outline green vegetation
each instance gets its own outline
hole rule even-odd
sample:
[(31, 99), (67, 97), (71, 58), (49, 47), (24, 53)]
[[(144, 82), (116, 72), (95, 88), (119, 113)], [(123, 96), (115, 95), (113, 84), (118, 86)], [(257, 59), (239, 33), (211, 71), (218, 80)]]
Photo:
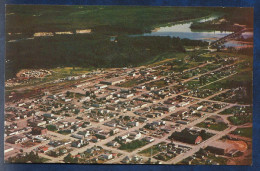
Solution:
[(248, 8), (241, 8), (237, 9), (225, 8), (226, 9), (219, 10), (217, 11), (222, 12), (221, 17), (222, 18), (219, 18), (214, 20), (201, 23), (199, 22), (193, 22), (191, 26), (191, 29), (198, 29), (203, 30), (207, 29), (223, 31), (235, 31), (241, 29), (241, 27), (239, 26), (233, 26), (233, 24), (237, 23), (243, 25), (247, 25), (247, 27), (253, 27), (253, 10)]
[[(147, 36), (144, 37), (118, 36), (118, 42), (111, 42), (109, 36), (97, 34), (93, 33), (94, 34), (80, 35), (71, 35), (37, 38), (30, 40), (15, 42), (11, 43), (7, 43), (7, 58), (13, 62), (8, 67), (8, 71), (6, 77), (10, 77), (12, 76), (21, 69), (26, 68), (49, 68), (70, 66), (68, 67), (79, 66), (84, 68), (107, 67), (113, 67), (136, 66), (149, 63), (148, 62), (160, 54), (167, 52), (172, 54), (181, 52), (185, 52), (183, 41), (178, 38)], [(191, 43), (197, 44), (197, 41), (190, 40)], [(10, 50), (12, 49), (17, 49), (17, 51)], [(19, 56), (17, 53), (19, 50)]]
[(40, 158), (37, 152), (35, 154), (32, 150), (30, 153), (26, 153), (24, 156), (20, 156), (10, 157), (8, 158), (7, 163), (30, 163), (28, 162), (35, 163), (43, 163), (49, 160), (49, 159), (41, 157)]
[(64, 162), (67, 163), (78, 163), (79, 159), (77, 157), (73, 157), (70, 152), (68, 155), (64, 157)]
[(121, 150), (125, 150), (129, 152), (141, 147), (147, 144), (147, 142), (142, 140), (135, 140), (131, 142), (125, 144), (121, 143), (121, 146), (118, 148)]
[(164, 52), (166, 53), (162, 53), (158, 55), (148, 62), (145, 64), (150, 64), (150, 66), (155, 66), (161, 64), (169, 63), (176, 66), (179, 66), (179, 63), (175, 61), (180, 60), (182, 60), (185, 56), (189, 55), (189, 52), (178, 52), (174, 53), (168, 52)]
[(206, 128), (218, 131), (222, 131), (226, 129), (227, 128), (228, 128), (227, 124), (225, 123), (216, 123), (210, 124), (203, 122), (200, 123), (196, 125), (197, 127)]
[(246, 128), (238, 128), (234, 131), (231, 133), (233, 134), (246, 137), (251, 138), (252, 138), (252, 130), (253, 132), (252, 127), (248, 127)]
[(207, 154), (208, 153), (204, 151), (206, 150), (200, 149), (196, 154), (196, 156), (204, 156), (204, 158), (196, 157), (197, 158), (192, 158), (191, 156), (186, 158), (177, 164), (180, 165), (218, 165), (226, 165), (228, 160), (227, 158), (219, 156), (215, 156), (217, 155), (211, 153)]
[(138, 79), (132, 79), (130, 80), (129, 80), (125, 82), (120, 85), (122, 87), (131, 87), (137, 85), (137, 82), (140, 82), (136, 80)]
[(176, 156), (176, 154), (172, 154), (172, 156), (165, 155), (165, 153), (160, 153), (157, 155), (153, 157), (158, 160), (167, 161), (171, 159)]
[(160, 146), (167, 144), (164, 142), (162, 143), (161, 143), (154, 145), (151, 147), (141, 151), (141, 152), (138, 153), (144, 156), (149, 157), (150, 157), (152, 152), (152, 155), (156, 155), (158, 153), (162, 151), (162, 147)]
[(233, 106), (233, 107), (226, 109), (223, 111), (219, 113), (225, 115), (231, 114), (235, 114), (246, 113), (252, 113), (252, 106), (247, 106), (243, 107), (239, 106)]
[(211, 10), (207, 8), (168, 7), (136, 6), (120, 6), (120, 8), (117, 6), (67, 6), (35, 5), (28, 5), (24, 6), (18, 5), (8, 5), (6, 9), (7, 19), (6, 27), (9, 32), (17, 32), (28, 33), (46, 31), (63, 31), (90, 28), (97, 32), (107, 32), (116, 34), (125, 33), (129, 33), (133, 34), (138, 33), (148, 32), (157, 26), (171, 22), (193, 19), (206, 16), (210, 14)]
[(57, 129), (55, 125), (47, 125), (46, 128), (50, 131), (57, 131)]
[[(118, 67), (145, 64), (154, 59), (156, 56), (165, 52), (176, 53), (185, 51), (183, 46), (204, 46), (208, 44), (202, 41), (185, 39), (181, 41), (176, 38), (158, 37), (133, 37), (128, 35), (135, 34), (140, 34), (145, 32), (149, 32), (153, 29), (163, 24), (203, 17), (208, 15), (212, 12), (206, 8), (160, 7), (131, 7), (121, 6), (120, 8), (113, 6), (45, 6), (29, 5), (25, 6), (15, 5), (9, 5), (6, 10), (7, 18), (6, 29), (7, 33), (22, 33), (20, 34), (6, 34), (7, 40), (20, 40), (16, 42), (7, 43), (7, 58), (12, 62), (7, 66), (8, 70), (6, 77), (7, 79), (14, 76), (20, 69), (27, 68), (41, 68), (70, 67), (79, 66), (84, 68), (107, 67)], [(35, 32), (75, 31), (77, 29), (92, 29), (92, 34), (70, 35), (56, 35), (52, 37), (40, 37), (29, 40), (24, 40), (24, 38), (32, 37)], [(116, 36), (117, 42), (111, 41), (111, 36)], [(8, 49), (17, 49), (16, 52)]]
[[(252, 71), (251, 69), (248, 71), (244, 71), (224, 79), (216, 82), (213, 84), (208, 85), (202, 88), (205, 89), (218, 90), (222, 88), (223, 89), (232, 89), (240, 87), (241, 87), (245, 88), (241, 90), (236, 90), (239, 92), (236, 92), (236, 96), (233, 96), (231, 91), (219, 95), (212, 98), (212, 100), (222, 101), (231, 103), (248, 104), (252, 104), (253, 94), (252, 95), (253, 90), (252, 83)], [(232, 98), (229, 97), (231, 97), (232, 95)]]
[(160, 88), (167, 86), (169, 84), (164, 80), (158, 80), (160, 81), (155, 81), (147, 84), (146, 86), (149, 87), (157, 86), (155, 87)]
[(85, 95), (80, 93), (76, 93), (68, 91), (66, 93), (66, 97), (71, 98), (78, 98), (85, 97)]
[(228, 117), (228, 120), (234, 125), (242, 125), (246, 123), (252, 123), (252, 115), (242, 116), (244, 115), (240, 116), (232, 116)]

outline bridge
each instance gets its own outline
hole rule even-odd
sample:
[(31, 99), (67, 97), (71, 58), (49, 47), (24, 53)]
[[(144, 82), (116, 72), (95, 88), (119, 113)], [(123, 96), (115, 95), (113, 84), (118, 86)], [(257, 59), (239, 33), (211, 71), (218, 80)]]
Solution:
[(220, 45), (226, 42), (227, 40), (232, 39), (240, 35), (244, 32), (248, 31), (252, 31), (250, 30), (252, 29), (245, 28), (241, 29), (241, 30), (228, 35), (221, 38), (217, 40), (210, 43), (210, 45), (211, 47), (216, 45)]

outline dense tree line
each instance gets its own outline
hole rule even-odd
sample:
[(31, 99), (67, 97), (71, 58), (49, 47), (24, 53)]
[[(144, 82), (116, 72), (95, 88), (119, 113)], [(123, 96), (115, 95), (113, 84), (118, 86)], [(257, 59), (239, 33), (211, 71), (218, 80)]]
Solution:
[(110, 41), (110, 36), (106, 36), (98, 34), (93, 34), (89, 35), (79, 36), (75, 35), (67, 36), (57, 36), (49, 38), (36, 38), (32, 40), (21, 41), (12, 43), (7, 43), (7, 58), (14, 62), (7, 66), (9, 71), (14, 71), (13, 76), (19, 69), (26, 68), (49, 68), (66, 66), (95, 67), (114, 67), (137, 66), (148, 62), (161, 53), (168, 52), (174, 53), (179, 52), (185, 52), (184, 46), (196, 46), (207, 45), (207, 42), (185, 39), (167, 37), (147, 36), (140, 36), (136, 37), (126, 36), (117, 36), (117, 42)]
[(215, 10), (224, 14), (221, 18), (226, 20), (220, 23), (218, 21), (219, 19), (214, 20), (212, 21), (208, 21), (203, 23), (197, 22), (192, 23), (191, 28), (192, 29), (209, 29), (223, 31), (237, 31), (241, 29), (242, 27), (236, 25), (236, 27), (234, 24), (246, 25), (247, 27), (252, 28), (253, 28), (253, 9), (251, 8), (224, 8)]
[(209, 15), (211, 11), (207, 8), (179, 7), (167, 7), (121, 6), (80, 6), (72, 5), (74, 6), (32, 5), (23, 6), (19, 5), (10, 5), (6, 7), (6, 13), (12, 15), (6, 15), (7, 19), (6, 26), (8, 32), (21, 32), (24, 34), (30, 34), (36, 32), (46, 31), (50, 32), (61, 31), (74, 31), (77, 29), (84, 29), (89, 28), (101, 32), (112, 32), (132, 34), (137, 33), (142, 33), (151, 30), (154, 26), (171, 22), (192, 19)]

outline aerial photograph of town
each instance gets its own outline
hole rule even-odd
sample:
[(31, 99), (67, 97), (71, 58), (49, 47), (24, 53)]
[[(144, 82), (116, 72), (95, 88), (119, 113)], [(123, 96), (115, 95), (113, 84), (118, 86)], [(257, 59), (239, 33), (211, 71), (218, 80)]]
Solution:
[(157, 164), (180, 165), (252, 165), (252, 121), (253, 87), (252, 83), (253, 59), (253, 8), (223, 7), (170, 7), (148, 6), (87, 6), (71, 5), (67, 6), (55, 5), (6, 5), (6, 31), (5, 86), (4, 157), (5, 163), (62, 163), (85, 164)]

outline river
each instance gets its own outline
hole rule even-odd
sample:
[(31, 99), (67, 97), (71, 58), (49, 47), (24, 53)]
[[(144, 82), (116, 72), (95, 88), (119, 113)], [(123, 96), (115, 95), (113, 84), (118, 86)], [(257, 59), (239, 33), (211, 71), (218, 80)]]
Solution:
[[(211, 42), (227, 35), (233, 33), (229, 31), (223, 32), (219, 31), (207, 30), (192, 30), (190, 27), (194, 20), (193, 21), (184, 22), (176, 24), (171, 25), (169, 26), (165, 26), (157, 28), (151, 32), (132, 36), (163, 36), (178, 37), (182, 39), (185, 38), (195, 40), (203, 40), (209, 42)], [(200, 19), (195, 20), (197, 22), (204, 22), (213, 20), (218, 18), (218, 16), (211, 16), (211, 17)]]

